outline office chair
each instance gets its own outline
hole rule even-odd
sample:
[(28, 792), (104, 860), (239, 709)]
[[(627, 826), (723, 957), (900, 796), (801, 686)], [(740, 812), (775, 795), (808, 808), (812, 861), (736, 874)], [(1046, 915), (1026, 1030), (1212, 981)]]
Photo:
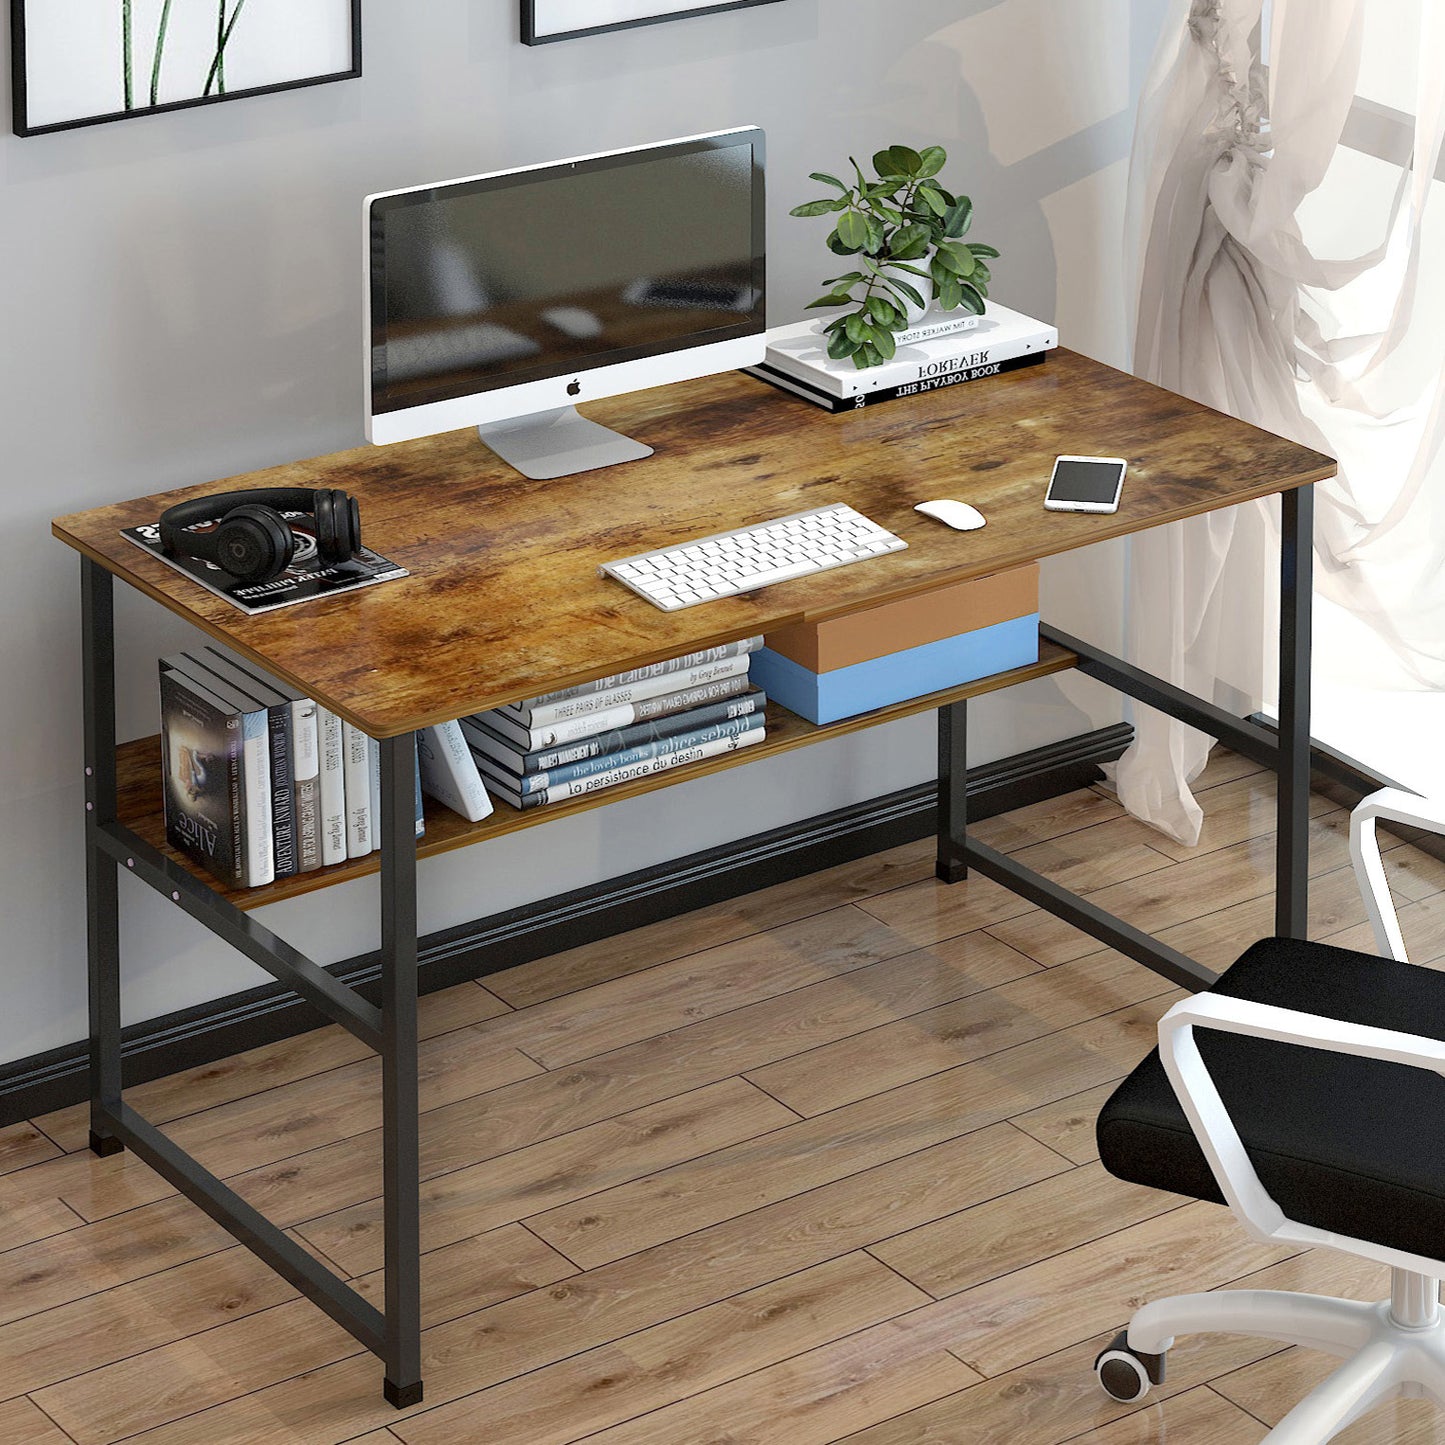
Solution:
[(1439, 1302), (1445, 1251), (1445, 973), (1409, 965), (1381, 860), (1375, 824), (1381, 818), (1445, 834), (1445, 806), (1390, 788), (1364, 799), (1351, 818), (1351, 856), (1382, 957), (1279, 937), (1254, 944), (1210, 989), (1173, 1007), (1159, 1024), (1159, 1047), (1124, 1081), (1100, 1112), (1098, 1138), (1103, 1164), (1120, 1179), (1229, 1206), (1246, 1230), (1262, 1243), (1333, 1247), (1392, 1267), (1391, 1299), (1375, 1304), (1279, 1291), (1229, 1289), (1157, 1300), (1141, 1308), (1094, 1364), (1102, 1387), (1118, 1401), (1138, 1401), (1164, 1378), (1165, 1357), (1177, 1334), (1210, 1331), (1263, 1337), (1343, 1356), (1345, 1363), (1297, 1405), (1266, 1437), (1270, 1445), (1321, 1445), (1391, 1395), (1425, 1397), (1445, 1406), (1445, 1318)]

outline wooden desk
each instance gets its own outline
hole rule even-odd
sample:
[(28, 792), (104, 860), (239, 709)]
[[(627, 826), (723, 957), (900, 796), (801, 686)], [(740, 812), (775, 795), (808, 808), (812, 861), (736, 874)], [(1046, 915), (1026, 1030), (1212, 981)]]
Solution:
[[(1301, 934), (1305, 915), (1311, 483), (1335, 474), (1334, 461), (1063, 350), (1043, 366), (835, 418), (739, 374), (636, 394), (588, 408), (597, 419), (654, 446), (652, 459), (552, 483), (526, 481), (482, 448), (470, 430), (384, 449), (360, 449), (64, 517), (53, 532), (82, 555), (92, 1064), (92, 1147), (102, 1155), (129, 1145), (386, 1361), (386, 1396), (401, 1406), (420, 1399), (416, 999), (416, 862), (413, 729), (799, 621), (821, 620), (1277, 492), (1283, 496), (1281, 728), (1277, 739), (1080, 642), (1047, 628), (1039, 664), (830, 727), (815, 728), (778, 711), (765, 743), (739, 755), (522, 816), (504, 806), (479, 826), (434, 811), (421, 855), (439, 852), (921, 710), (940, 715), (939, 877), (956, 882), (971, 865), (1181, 983), (1207, 981), (1198, 965), (966, 836), (965, 710), (968, 697), (1076, 666), (1280, 769), (1279, 932)], [(116, 877), (131, 871), (382, 1053), (388, 1295), (382, 1312), (365, 1302), (122, 1101)], [(154, 742), (115, 747), (112, 578), (126, 582), (382, 741), (381, 856), (229, 895), (164, 845)], [(119, 536), (187, 495), (272, 485), (342, 486), (360, 498), (367, 543), (411, 570), (411, 578), (305, 606), (247, 618)], [(595, 573), (599, 562), (841, 500), (907, 539), (906, 552), (667, 615)], [(247, 909), (379, 868), (382, 875), (382, 1007), (371, 1006), (256, 921)], [(1127, 455), (1132, 463), (1120, 512), (1111, 516), (1044, 512), (1041, 496), (1058, 453)], [(989, 519), (984, 531), (955, 534), (913, 513), (914, 503), (946, 495), (972, 501)]]
[[(54, 533), (117, 576), (262, 665), (376, 738), (388, 737), (536, 694), (803, 620), (819, 620), (1320, 480), (1335, 473), (1335, 462), (1066, 351), (1057, 351), (1044, 366), (836, 417), (740, 374), (640, 393), (588, 407), (589, 415), (656, 448), (646, 461), (552, 482), (528, 482), (477, 444), (470, 430), (384, 448), (365, 448), (65, 517)], [(413, 572), (410, 579), (251, 619), (189, 583), (118, 535), (185, 497), (230, 487), (342, 486), (359, 497), (367, 543)], [(907, 540), (906, 552), (667, 615), (595, 572), (599, 563), (840, 500)], [(1041, 498), (1057, 453), (1126, 455), (1131, 467), (1118, 514), (1048, 514)], [(911, 511), (915, 503), (943, 495), (970, 500), (989, 520), (979, 533), (955, 533)]]

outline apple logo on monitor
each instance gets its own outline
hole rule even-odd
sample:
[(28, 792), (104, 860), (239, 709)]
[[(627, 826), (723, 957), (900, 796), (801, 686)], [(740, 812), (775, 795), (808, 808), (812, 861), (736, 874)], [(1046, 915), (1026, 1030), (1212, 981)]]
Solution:
[(567, 394), (574, 397), (580, 395), (582, 391), (582, 387), (579, 380), (573, 380), (567, 387)]

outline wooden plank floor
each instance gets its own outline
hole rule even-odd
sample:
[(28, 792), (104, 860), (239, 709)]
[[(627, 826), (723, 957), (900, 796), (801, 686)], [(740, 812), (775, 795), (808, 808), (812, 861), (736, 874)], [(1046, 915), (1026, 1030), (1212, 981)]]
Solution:
[[(930, 847), (917, 844), (548, 959), (422, 1001), (426, 1404), (398, 1414), (381, 1403), (378, 1363), (130, 1155), (100, 1162), (87, 1153), (82, 1109), (0, 1130), (0, 1445), (281, 1445), (568, 1445), (830, 1445), (1031, 1445), (1255, 1442), (1321, 1374), (1324, 1361), (1254, 1340), (1184, 1339), (1174, 1350), (1168, 1383), (1139, 1411), (1109, 1403), (1093, 1385), (1091, 1358), (1140, 1302), (1160, 1294), (1240, 1282), (1377, 1297), (1383, 1272), (1342, 1257), (1252, 1245), (1224, 1210), (1118, 1183), (1098, 1166), (1092, 1120), (1111, 1087), (1149, 1048), (1156, 1019), (1179, 995), (1160, 979), (978, 877), (949, 890), (932, 881)], [(382, 1261), (377, 1065), (348, 1035), (329, 1029), (132, 1091), (135, 1103), (306, 1245), (379, 1299)], [(1103, 790), (1087, 790), (980, 825), (978, 834), (1218, 967), (1271, 927), (1272, 780), (1235, 757), (1217, 755), (1202, 783), (1208, 821), (1200, 848), (1185, 851), (1129, 819)], [(1370, 947), (1348, 863), (1345, 812), (1317, 797), (1312, 828), (1312, 936)], [(1401, 843), (1387, 864), (1417, 962), (1445, 959), (1445, 866)], [(1445, 1426), (1423, 1402), (1400, 1402), (1339, 1437), (1352, 1445), (1445, 1442)]]

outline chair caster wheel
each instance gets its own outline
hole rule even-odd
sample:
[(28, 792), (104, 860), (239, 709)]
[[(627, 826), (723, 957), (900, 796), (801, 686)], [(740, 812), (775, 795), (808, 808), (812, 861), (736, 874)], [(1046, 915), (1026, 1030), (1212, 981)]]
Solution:
[(1127, 1342), (1127, 1331), (1121, 1331), (1095, 1361), (1094, 1368), (1101, 1387), (1113, 1400), (1129, 1404), (1142, 1402), (1152, 1386), (1163, 1382), (1165, 1356), (1141, 1354), (1130, 1349)]

